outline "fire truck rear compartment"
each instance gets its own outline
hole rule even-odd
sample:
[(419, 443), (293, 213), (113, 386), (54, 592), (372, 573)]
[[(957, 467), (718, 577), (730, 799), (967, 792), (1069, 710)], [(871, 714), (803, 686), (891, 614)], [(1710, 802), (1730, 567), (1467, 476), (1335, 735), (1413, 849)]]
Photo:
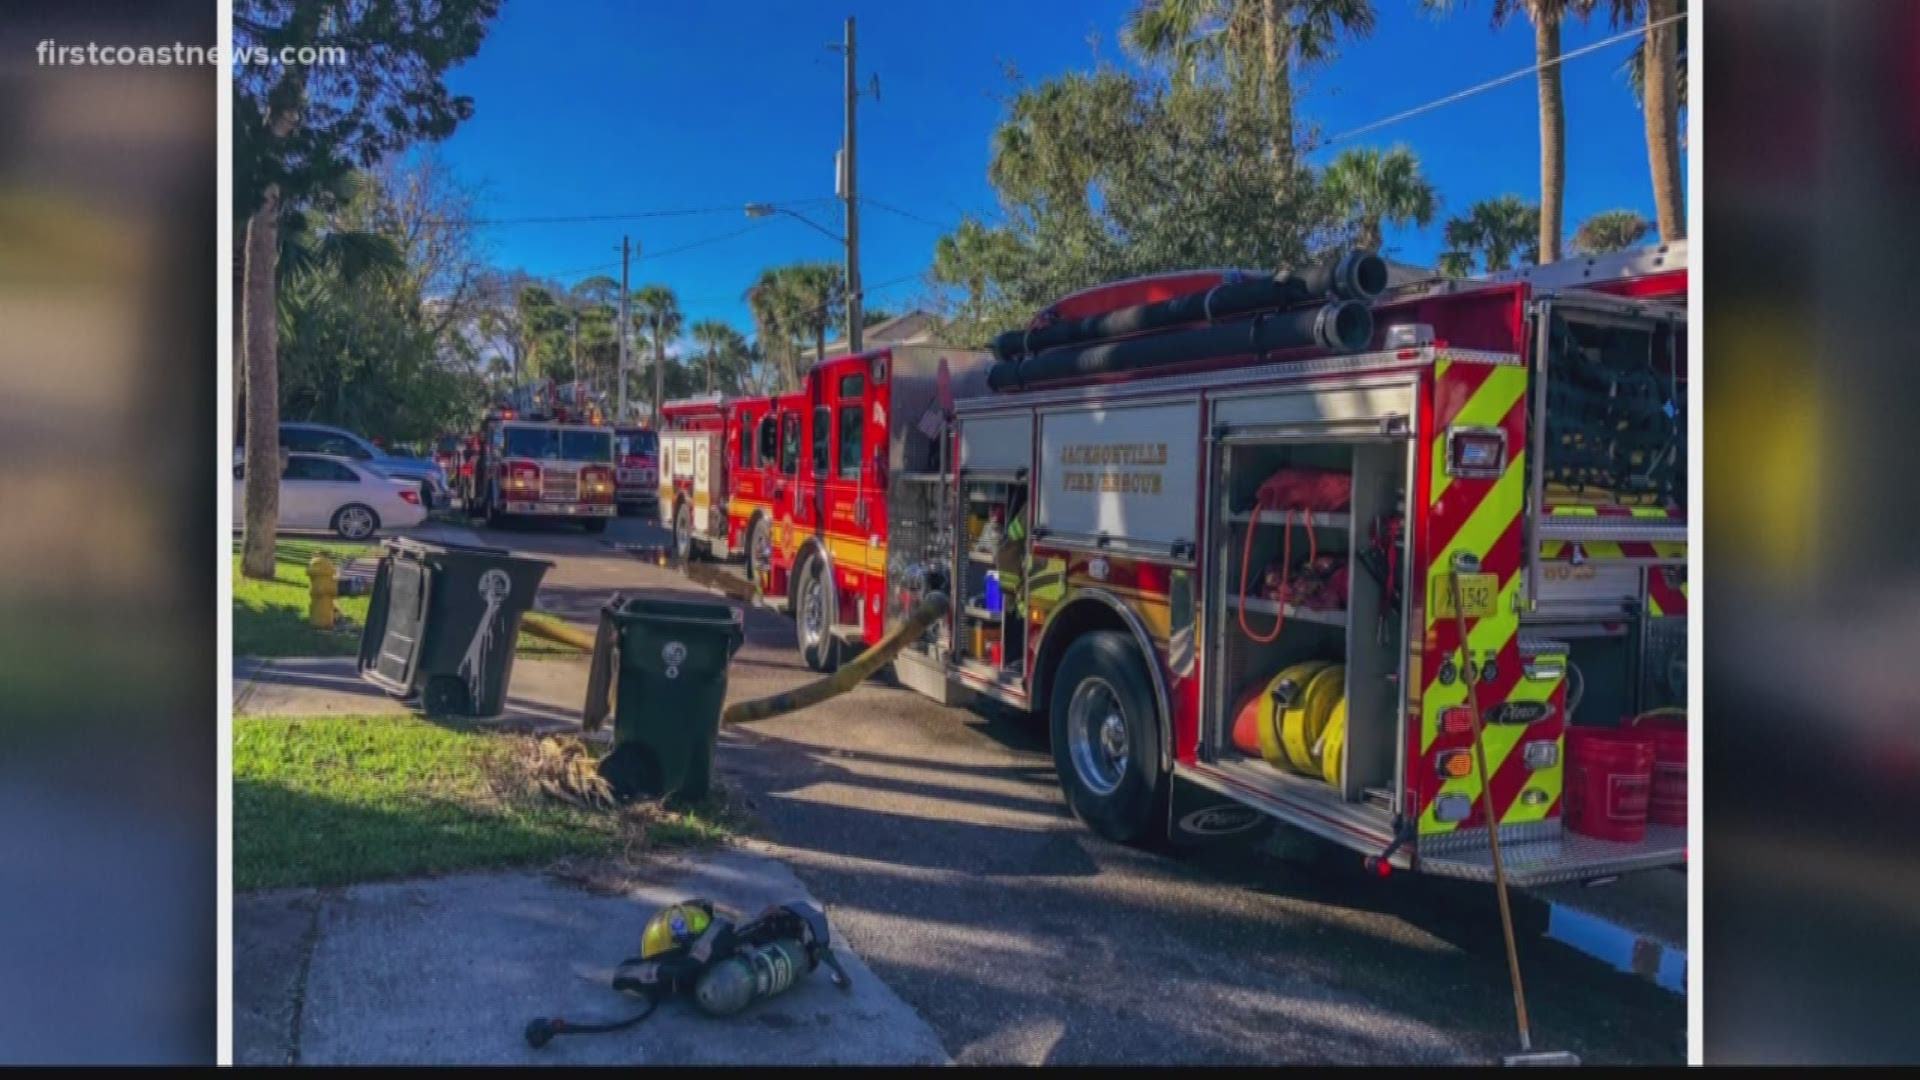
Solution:
[[(1334, 436), (1318, 423), (1299, 427), (1217, 427), (1210, 493), (1211, 638), (1207, 721), (1203, 730), (1203, 760), (1234, 783), (1298, 806), (1303, 804), (1385, 836), (1400, 800), (1402, 614), (1382, 607), (1383, 582), (1358, 559), (1373, 535), (1372, 523), (1401, 511), (1411, 464), (1409, 440), (1384, 434), (1389, 425), (1364, 422)], [(1234, 730), (1244, 711), (1262, 709), (1262, 698), (1281, 692), (1280, 677), (1308, 660), (1340, 665), (1338, 692), (1344, 703), (1344, 751), (1303, 715), (1292, 750), (1306, 749), (1308, 768), (1289, 758), (1284, 744), (1278, 762), (1235, 744)], [(1320, 476), (1334, 491), (1350, 483), (1348, 508), (1306, 514), (1255, 508), (1262, 485), (1280, 474)], [(1290, 568), (1285, 593), (1299, 603), (1273, 600), (1282, 566)], [(1331, 591), (1313, 564), (1334, 571)], [(1266, 715), (1277, 722), (1282, 710), (1267, 704)], [(1324, 699), (1325, 690), (1315, 690), (1313, 706)], [(1404, 575), (1404, 557), (1392, 564)]]

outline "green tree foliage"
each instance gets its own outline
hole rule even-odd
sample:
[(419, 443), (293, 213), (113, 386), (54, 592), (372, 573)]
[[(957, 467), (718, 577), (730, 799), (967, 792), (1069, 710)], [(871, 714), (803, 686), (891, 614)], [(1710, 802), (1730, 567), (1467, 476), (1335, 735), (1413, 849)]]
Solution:
[(651, 347), (652, 416), (659, 417), (659, 409), (665, 400), (684, 395), (692, 381), (684, 375), (670, 376), (667, 346), (678, 337), (685, 321), (676, 295), (669, 286), (662, 284), (648, 284), (634, 291), (629, 298), (629, 313)]
[(393, 174), (385, 181), (357, 172), (335, 185), (335, 193), (348, 196), (331, 210), (307, 210), (291, 217), (279, 230), (282, 251), (278, 279), (279, 413), (282, 418), (335, 424), (392, 443), (425, 441), (441, 431), (466, 427), (482, 403), (485, 382), (473, 367), (455, 361), (444, 347), (448, 328), (441, 309), (426, 292), (431, 274), (426, 261), (434, 247), (400, 225), (404, 174)]
[(1033, 312), (1067, 293), (1104, 281), (1195, 266), (1296, 266), (1332, 237), (1333, 219), (1323, 198), (1304, 178), (1267, 156), (1261, 128), (1233, 121), (1230, 90), (1210, 85), (1167, 87), (1105, 65), (1092, 73), (1072, 73), (1014, 93), (995, 136), (989, 174), (1002, 206), (999, 223), (971, 217), (936, 243), (932, 277), (945, 291), (946, 335), (959, 342), (980, 343), (999, 331), (1023, 324)]
[(692, 324), (690, 335), (698, 351), (695, 361), (699, 372), (696, 379), (702, 392), (715, 391), (731, 394), (743, 392), (750, 375), (751, 356), (745, 336), (733, 326), (717, 319), (707, 319)]
[(1440, 200), (1432, 184), (1421, 175), (1418, 157), (1405, 145), (1397, 145), (1384, 152), (1372, 147), (1344, 150), (1328, 166), (1320, 178), (1328, 202), (1349, 217), (1356, 226), (1356, 243), (1377, 252), (1383, 244), (1383, 226), (1426, 226), (1434, 219)]
[(1598, 213), (1582, 222), (1575, 234), (1572, 243), (1574, 250), (1586, 254), (1602, 254), (1626, 249), (1640, 243), (1654, 227), (1644, 216), (1633, 210), (1617, 209)]
[(1464, 215), (1450, 218), (1445, 225), (1444, 239), (1451, 250), (1442, 254), (1439, 267), (1442, 274), (1452, 277), (1465, 277), (1477, 268), (1486, 272), (1502, 271), (1514, 268), (1516, 258), (1525, 263), (1538, 262), (1539, 207), (1526, 203), (1517, 195), (1509, 194), (1471, 204)]
[(1373, 32), (1375, 17), (1370, 0), (1140, 0), (1129, 14), (1122, 36), (1130, 50), (1145, 60), (1162, 65), (1176, 91), (1212, 84), (1226, 89), (1235, 122), (1253, 124), (1261, 130), (1267, 155), (1289, 171), (1293, 166), (1295, 140), (1295, 76), (1304, 68), (1329, 61), (1340, 37), (1359, 38)]
[(238, 65), (233, 68), (235, 213), (245, 219), (240, 306), (244, 330), (234, 335), (245, 356), (246, 515), (242, 572), (257, 579), (273, 576), (278, 504), (279, 333), (277, 274), (278, 228), (286, 211), (305, 206), (310, 194), (358, 167), (369, 167), (414, 143), (442, 139), (473, 111), (470, 99), (452, 94), (443, 83), (447, 70), (475, 54), (499, 3), (491, 0), (236, 0), (232, 18), (234, 46), (277, 54), (288, 48), (335, 48), (345, 62), (307, 65)]

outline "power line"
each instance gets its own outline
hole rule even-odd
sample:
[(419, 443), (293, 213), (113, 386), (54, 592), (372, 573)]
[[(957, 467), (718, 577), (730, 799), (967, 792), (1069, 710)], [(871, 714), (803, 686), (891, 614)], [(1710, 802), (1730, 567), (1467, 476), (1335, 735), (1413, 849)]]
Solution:
[(860, 196), (861, 202), (942, 231), (949, 231), (955, 227), (879, 201), (867, 196)]
[(1530, 66), (1404, 111), (1324, 139), (1314, 149), (1340, 142), (1434, 110), (1538, 72), (1544, 69), (1644, 34), (1651, 30), (1686, 18), (1688, 13), (1682, 12), (1642, 26), (1634, 28), (1560, 55), (1551, 60)]
[[(632, 260), (637, 263), (663, 258), (712, 244), (735, 238), (764, 227), (768, 222), (756, 223), (734, 231), (704, 238), (670, 248), (650, 253), (643, 253)], [(608, 269), (621, 265), (620, 260), (570, 270), (557, 272), (548, 276), (556, 279)]]
[[(508, 225), (562, 224), (653, 219), (725, 213), (737, 215), (742, 212), (742, 205), (735, 204), (724, 206), (686, 208), (615, 213), (484, 218), (476, 217), (467, 218), (455, 217), (422, 219), (422, 225), (462, 225), (478, 227), (488, 227)], [(832, 197), (813, 197), (768, 204), (775, 206), (802, 206), (834, 201)]]

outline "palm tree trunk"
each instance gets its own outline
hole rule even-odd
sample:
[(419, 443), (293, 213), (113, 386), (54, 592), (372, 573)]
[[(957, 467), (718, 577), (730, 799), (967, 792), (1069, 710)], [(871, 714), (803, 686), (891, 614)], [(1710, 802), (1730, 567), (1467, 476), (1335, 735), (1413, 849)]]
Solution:
[(1536, 60), (1540, 67), (1538, 73), (1541, 150), (1540, 264), (1550, 263), (1559, 260), (1563, 215), (1565, 152), (1565, 122), (1562, 77), (1558, 59), (1561, 53), (1560, 19), (1557, 13), (1542, 12), (1535, 14)]
[[(1649, 29), (1643, 42), (1643, 113), (1659, 235), (1664, 242), (1685, 236), (1685, 215), (1679, 185), (1680, 168), (1678, 138), (1677, 55), (1679, 23)], [(1648, 25), (1676, 14), (1678, 0), (1648, 0)]]
[(1267, 89), (1269, 112), (1269, 157), (1287, 171), (1291, 171), (1293, 152), (1293, 109), (1290, 64), (1291, 42), (1283, 41), (1286, 30), (1280, 8), (1283, 0), (1262, 0), (1262, 29), (1268, 84)]
[(654, 342), (654, 371), (652, 409), (652, 416), (655, 427), (659, 428), (664, 398), (664, 344), (660, 321), (655, 319)]
[(826, 337), (824, 324), (816, 325), (816, 366), (824, 362), (824, 349)]
[(246, 231), (243, 227), (235, 238), (232, 271), (232, 293), (234, 300), (234, 313), (230, 330), (232, 338), (232, 390), (233, 430), (237, 437), (242, 437), (245, 430), (246, 374), (245, 362), (246, 354), (244, 324), (247, 242)]
[(275, 549), (280, 474), (277, 361), (276, 272), (281, 195), (277, 184), (268, 184), (261, 204), (247, 224), (246, 238), (244, 328), (246, 384), (243, 575), (268, 581), (275, 576)]

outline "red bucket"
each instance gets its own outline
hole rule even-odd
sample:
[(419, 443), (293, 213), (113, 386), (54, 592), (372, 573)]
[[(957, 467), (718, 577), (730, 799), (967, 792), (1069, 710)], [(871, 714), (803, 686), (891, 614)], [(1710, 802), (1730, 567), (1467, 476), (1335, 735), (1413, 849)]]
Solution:
[(1569, 727), (1565, 736), (1567, 751), (1563, 813), (1566, 827), (1581, 834), (1609, 841), (1635, 843), (1644, 839), (1655, 754), (1653, 735), (1628, 729)]
[(1635, 729), (1653, 738), (1654, 759), (1648, 819), (1657, 824), (1684, 828), (1687, 823), (1688, 734), (1686, 716), (1669, 713), (1643, 714), (1632, 722)]

